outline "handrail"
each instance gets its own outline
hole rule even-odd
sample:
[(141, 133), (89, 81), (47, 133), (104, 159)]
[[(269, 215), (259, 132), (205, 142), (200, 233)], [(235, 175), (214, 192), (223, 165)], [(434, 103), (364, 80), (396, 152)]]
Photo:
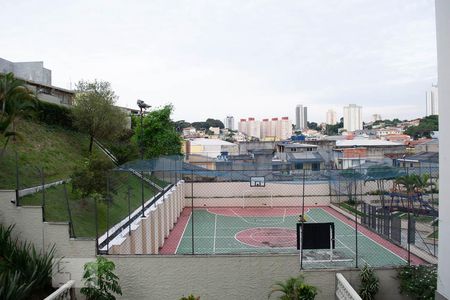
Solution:
[(345, 278), (341, 273), (336, 273), (336, 299), (343, 300), (362, 300), (362, 299)]
[(68, 282), (63, 285), (50, 295), (43, 300), (68, 300), (72, 299), (71, 296), (71, 290), (73, 287), (75, 283), (75, 281), (73, 280), (69, 280)]

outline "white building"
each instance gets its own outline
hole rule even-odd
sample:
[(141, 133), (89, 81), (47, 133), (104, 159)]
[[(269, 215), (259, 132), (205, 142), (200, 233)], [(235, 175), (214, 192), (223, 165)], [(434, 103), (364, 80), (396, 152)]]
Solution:
[(307, 128), (307, 107), (302, 105), (297, 105), (296, 108), (296, 127), (295, 125), (296, 130), (301, 130), (305, 128)]
[(348, 132), (352, 132), (358, 130), (362, 130), (363, 128), (362, 113), (362, 107), (355, 104), (349, 104), (349, 106), (345, 106), (344, 109), (344, 127)]
[(337, 123), (337, 119), (336, 112), (334, 110), (330, 109), (326, 112), (326, 124), (331, 125), (335, 125)]
[[(450, 111), (450, 1), (446, 0), (435, 0), (436, 20), (437, 51), (438, 65), (439, 96), (443, 112)], [(446, 255), (450, 252), (450, 201), (445, 201), (450, 198), (450, 184), (440, 184), (439, 189), (439, 198), (445, 200), (440, 202), (439, 207), (439, 246), (438, 267), (438, 275), (436, 299), (450, 299), (450, 255)], [(439, 172), (440, 182), (445, 183), (450, 181), (450, 150), (450, 119), (442, 113), (439, 119), (440, 129), (440, 148), (445, 150), (439, 152), (439, 159), (440, 163)]]
[(261, 136), (261, 122), (256, 120), (252, 117), (247, 118), (249, 119), (240, 119), (240, 121), (238, 124), (238, 131), (241, 132), (250, 137), (254, 137), (259, 139)]
[(438, 115), (439, 106), (438, 103), (438, 86), (433, 84), (431, 90), (426, 92), (426, 116), (434, 115)]
[(234, 117), (232, 116), (227, 116), (224, 123), (225, 128), (232, 130), (234, 130)]

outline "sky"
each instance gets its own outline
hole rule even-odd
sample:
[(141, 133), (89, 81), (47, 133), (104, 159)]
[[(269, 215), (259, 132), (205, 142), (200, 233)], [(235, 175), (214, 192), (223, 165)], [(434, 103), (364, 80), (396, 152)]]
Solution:
[(108, 81), (118, 96), (117, 105), (136, 108), (136, 99), (142, 99), (154, 107), (171, 103), (174, 107), (173, 120), (200, 121), (210, 118), (222, 119), (231, 114), (235, 119), (251, 117), (262, 118), (287, 116), (294, 121), (296, 104), (308, 105), (308, 121), (324, 122), (327, 109), (335, 109), (339, 119), (343, 114), (343, 106), (352, 103), (363, 106), (363, 119), (370, 122), (372, 114), (379, 114), (384, 118), (408, 119), (425, 116), (425, 93), (437, 79), (437, 69), (434, 0), (250, 0), (222, 1), (82, 0), (73, 1), (39, 0), (0, 0), (0, 57), (12, 61), (44, 61), (44, 66), (52, 70), (53, 85), (65, 88), (74, 88), (77, 81), (98, 79)]

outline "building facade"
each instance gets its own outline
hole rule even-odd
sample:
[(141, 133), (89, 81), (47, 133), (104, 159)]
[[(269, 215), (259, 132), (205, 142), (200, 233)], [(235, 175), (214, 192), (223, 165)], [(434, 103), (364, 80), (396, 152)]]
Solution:
[(362, 107), (355, 104), (348, 104), (350, 105), (344, 107), (344, 127), (348, 132), (352, 132), (358, 130), (362, 130), (363, 128), (362, 113)]
[(302, 105), (297, 105), (296, 108), (296, 118), (295, 129), (297, 130), (301, 130), (307, 128), (307, 107)]
[(426, 92), (426, 116), (434, 115), (438, 115), (439, 106), (438, 99), (438, 86), (433, 84), (431, 90)]
[(326, 112), (326, 124), (329, 125), (335, 125), (337, 123), (337, 119), (336, 112), (333, 110), (331, 109)]
[(234, 123), (234, 117), (232, 116), (227, 116), (225, 119), (224, 126), (225, 124), (225, 128), (232, 130), (235, 130)]

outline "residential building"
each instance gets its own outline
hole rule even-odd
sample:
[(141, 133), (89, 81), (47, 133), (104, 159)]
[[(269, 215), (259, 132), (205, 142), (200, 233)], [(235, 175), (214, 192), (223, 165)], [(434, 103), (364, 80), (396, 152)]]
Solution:
[(363, 129), (362, 112), (362, 107), (355, 104), (351, 104), (345, 107), (344, 108), (344, 129), (348, 131), (348, 132), (352, 132), (356, 130), (360, 130)]
[(197, 139), (187, 140), (185, 150), (186, 155), (190, 155), (193, 154), (211, 158), (216, 158), (224, 152), (231, 154), (238, 154), (238, 145), (236, 144), (225, 141), (219, 139), (215, 139), (195, 138)]
[(302, 105), (297, 105), (296, 108), (296, 124), (295, 129), (297, 130), (301, 130), (305, 128), (307, 128), (307, 107)]
[(51, 70), (44, 68), (42, 61), (34, 62), (13, 62), (0, 58), (0, 73), (13, 73), (16, 77), (25, 81), (30, 90), (37, 94), (38, 98), (43, 101), (68, 106), (73, 105), (73, 101), (75, 92), (70, 90), (53, 86), (52, 83)]
[(234, 117), (232, 116), (227, 116), (224, 123), (225, 127), (226, 128), (232, 130), (234, 130), (235, 126), (234, 128)]
[(238, 123), (238, 132), (240, 132), (244, 134), (247, 134), (247, 120), (245, 119), (240, 119), (240, 121)]
[(273, 170), (278, 171), (288, 170), (292, 173), (296, 173), (301, 172), (304, 170), (319, 171), (325, 167), (325, 161), (321, 154), (319, 153), (317, 145), (310, 144), (296, 143), (277, 143), (277, 151), (275, 156), (273, 160)]
[(186, 137), (191, 137), (195, 136), (197, 132), (195, 128), (191, 126), (189, 127), (183, 128), (183, 136)]
[(284, 140), (290, 138), (292, 134), (292, 125), (288, 117), (277, 118), (277, 117), (270, 119), (266, 118), (261, 121), (258, 121), (251, 117), (247, 119), (241, 119), (238, 125), (239, 131), (247, 135), (247, 136), (256, 138), (264, 140)]
[(336, 111), (329, 109), (326, 113), (326, 124), (330, 125), (334, 125), (338, 122), (337, 121)]
[(438, 86), (436, 85), (432, 85), (431, 90), (426, 92), (426, 116), (434, 115), (438, 115), (439, 106), (438, 99)]

